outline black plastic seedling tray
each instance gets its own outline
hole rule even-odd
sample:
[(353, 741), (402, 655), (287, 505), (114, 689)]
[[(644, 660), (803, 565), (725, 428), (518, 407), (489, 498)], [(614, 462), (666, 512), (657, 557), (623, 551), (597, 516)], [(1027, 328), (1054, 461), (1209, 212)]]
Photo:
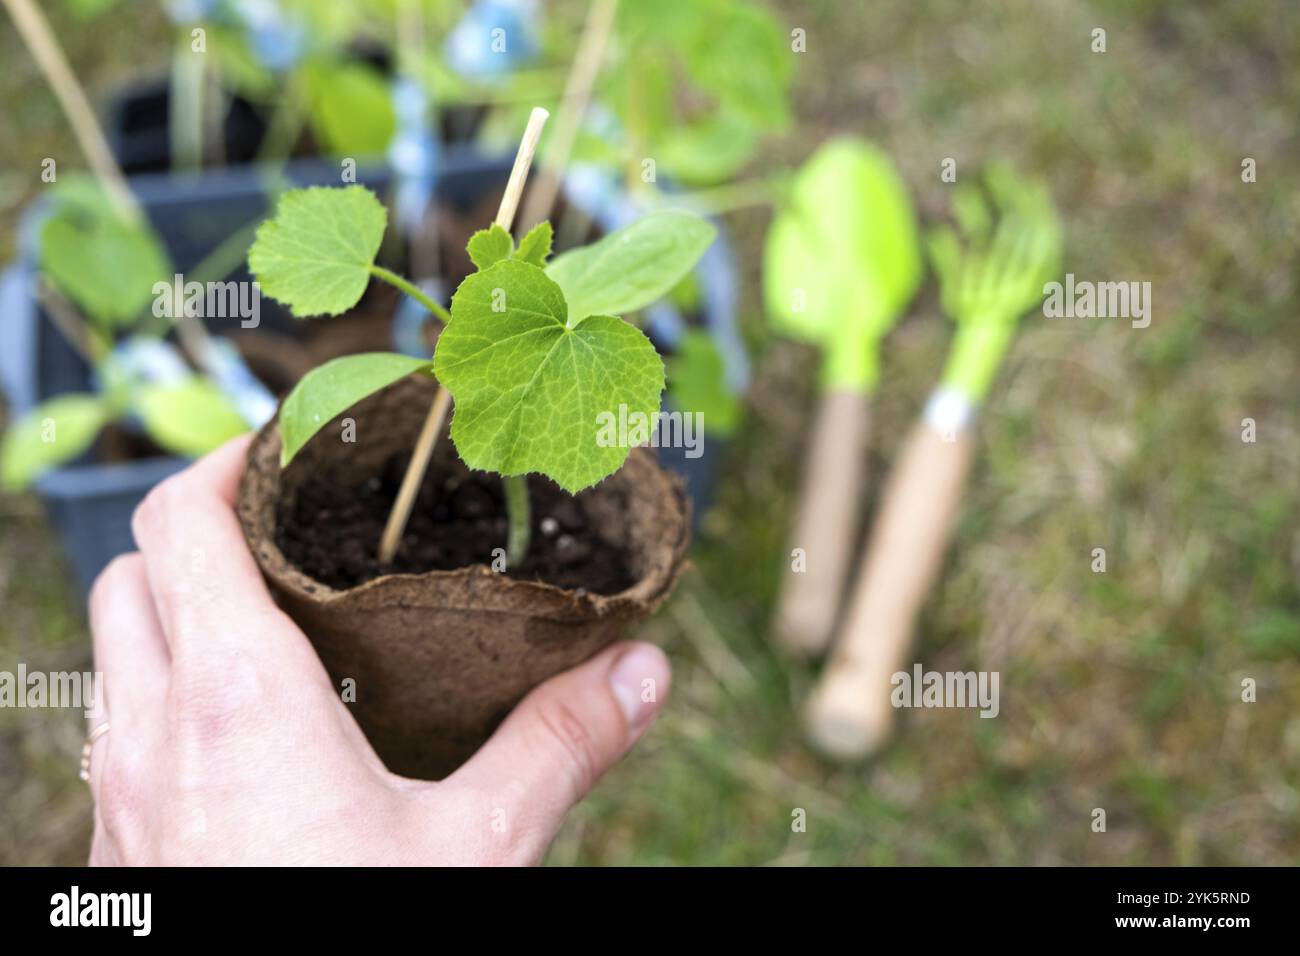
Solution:
[[(111, 559), (134, 548), (130, 527), (131, 514), (151, 487), (188, 464), (183, 458), (167, 456), (115, 462), (103, 461), (97, 447), (77, 461), (42, 475), (35, 487), (61, 537), (83, 594)], [(90, 390), (93, 373), (47, 318), (34, 297), (36, 230), (44, 211), (39, 201), (24, 217), (19, 258), (0, 278), (0, 381), (7, 395), (11, 419), (56, 394)], [(188, 178), (163, 174), (132, 177), (132, 186), (182, 274), (233, 232), (266, 213), (266, 195), (255, 166), (228, 167)], [(714, 246), (701, 264), (701, 320), (734, 354), (736, 274), (724, 239)], [(466, 210), (507, 179), (509, 158), (484, 158), (468, 152), (444, 158), (437, 189), (441, 202)], [(698, 515), (710, 499), (722, 441), (709, 437), (701, 457), (687, 459), (684, 448), (660, 448), (661, 461), (684, 475)], [(263, 298), (258, 330), (239, 330), (238, 319), (209, 320), (215, 332), (253, 336), (264, 330), (297, 337), (305, 324), (290, 317), (271, 300)], [(283, 172), (295, 185), (337, 184), (339, 167), (332, 162), (309, 160), (290, 163)], [(359, 181), (381, 191), (390, 179), (387, 171), (380, 169), (360, 172)], [(662, 350), (671, 351), (671, 336), (651, 325), (650, 334)], [(612, 211), (592, 210), (595, 220), (616, 217)], [(743, 378), (744, 369), (732, 368), (732, 384)], [(250, 279), (243, 269), (228, 278)]]

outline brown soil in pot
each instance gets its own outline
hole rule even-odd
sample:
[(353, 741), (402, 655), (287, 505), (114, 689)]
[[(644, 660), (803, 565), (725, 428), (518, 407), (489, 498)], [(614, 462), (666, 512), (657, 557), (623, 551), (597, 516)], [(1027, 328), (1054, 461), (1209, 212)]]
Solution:
[[(500, 506), (489, 480), (460, 466), (444, 433), (416, 512), (396, 564), (420, 573), (380, 573), (363, 558), (345, 558), (333, 570), (320, 565), (311, 575), (287, 556), (308, 565), (324, 561), (311, 542), (340, 546), (355, 531), (368, 535), (386, 506), (434, 394), (433, 382), (413, 376), (365, 400), (322, 430), (282, 473), (279, 467), (280, 436), (274, 422), (262, 430), (251, 446), (237, 506), (248, 543), (280, 603), (310, 638), (336, 685), (354, 678), (357, 698), (349, 707), (388, 768), (402, 775), (433, 779), (447, 775), (476, 750), (513, 706), (534, 686), (596, 654), (667, 598), (683, 565), (689, 532), (689, 507), (679, 480), (658, 466), (651, 451), (637, 448), (619, 472), (573, 499), (530, 477), (535, 540), (529, 563), (510, 574), (495, 573), (482, 563), (451, 569), (443, 567), (463, 556), (489, 561), (492, 548), (504, 546), (504, 532), (497, 536)], [(571, 566), (553, 556), (561, 533), (591, 551)], [(597, 564), (605, 577), (570, 586), (583, 564), (594, 575)], [(355, 444), (340, 441), (343, 417), (355, 420)], [(452, 531), (434, 531), (435, 514), (447, 519)], [(358, 541), (355, 553), (373, 553), (374, 543)], [(323, 490), (326, 486), (358, 493), (355, 499)], [(307, 534), (312, 525), (329, 526), (323, 533)], [(474, 508), (459, 499), (481, 498)], [(365, 582), (344, 588), (350, 577)]]
[[(424, 481), (393, 564), (382, 568), (377, 563), (378, 543), (411, 455), (406, 452), (392, 454), (377, 476), (348, 488), (321, 474), (305, 475), (291, 499), (282, 499), (276, 515), (276, 542), (289, 562), (304, 573), (341, 591), (388, 573), (419, 573), (491, 563), (506, 548), (508, 523), (500, 479), (493, 475), (468, 470), (455, 455), (450, 442), (442, 442)], [(622, 548), (603, 537), (584, 507), (590, 495), (573, 498), (548, 480), (529, 477), (533, 546), (523, 564), (507, 571), (508, 576), (611, 596), (632, 586), (636, 581)], [(611, 492), (627, 504), (621, 488)]]

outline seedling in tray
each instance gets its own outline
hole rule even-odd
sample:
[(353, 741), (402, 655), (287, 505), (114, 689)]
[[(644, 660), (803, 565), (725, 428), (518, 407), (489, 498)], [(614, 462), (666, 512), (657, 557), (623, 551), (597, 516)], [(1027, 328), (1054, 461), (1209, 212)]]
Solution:
[(53, 322), (93, 368), (97, 391), (58, 394), (28, 410), (9, 427), (0, 441), (0, 484), (12, 489), (22, 488), (52, 468), (71, 462), (89, 449), (104, 428), (113, 423), (138, 424), (148, 438), (167, 452), (196, 458), (247, 429), (248, 424), (236, 405), (210, 377), (191, 371), (176, 350), (145, 329), (157, 283), (167, 285), (174, 272), (159, 239), (144, 221), (128, 219), (116, 211), (105, 194), (87, 181), (73, 180), (61, 185), (53, 197), (54, 210), (42, 226), (39, 239), (40, 297)]

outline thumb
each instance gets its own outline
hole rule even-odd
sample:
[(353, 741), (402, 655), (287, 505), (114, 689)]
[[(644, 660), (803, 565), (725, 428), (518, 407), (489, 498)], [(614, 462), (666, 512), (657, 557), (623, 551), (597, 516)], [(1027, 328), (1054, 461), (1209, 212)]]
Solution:
[(504, 810), (504, 830), (516, 839), (510, 842), (528, 858), (540, 859), (569, 809), (586, 795), (598, 780), (641, 737), (659, 711), (670, 684), (670, 666), (664, 653), (652, 644), (636, 642), (616, 644), (590, 660), (536, 687), (516, 708), (477, 754), (443, 783), (472, 791), (475, 797)]

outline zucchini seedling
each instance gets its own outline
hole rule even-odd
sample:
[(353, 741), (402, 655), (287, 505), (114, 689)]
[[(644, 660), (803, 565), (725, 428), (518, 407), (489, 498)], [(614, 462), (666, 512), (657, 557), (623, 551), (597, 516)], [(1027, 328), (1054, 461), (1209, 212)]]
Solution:
[(19, 491), (47, 471), (83, 455), (107, 424), (137, 421), (143, 432), (166, 452), (198, 458), (249, 427), (237, 406), (212, 379), (187, 367), (176, 351), (145, 330), (158, 283), (170, 284), (174, 270), (155, 232), (141, 219), (129, 219), (118, 213), (105, 193), (85, 180), (71, 180), (54, 192), (52, 213), (43, 223), (39, 237), (39, 295), (49, 317), (93, 369), (96, 391), (59, 394), (37, 405), (11, 423), (0, 440), (0, 486)]
[[(456, 451), (468, 467), (497, 473), (504, 481), (509, 524), (507, 564), (522, 563), (528, 549), (529, 519), (525, 474), (543, 474), (572, 495), (617, 471), (630, 451), (629, 443), (601, 441), (602, 412), (617, 416), (624, 407), (629, 420), (655, 421), (664, 384), (664, 364), (647, 336), (623, 318), (665, 296), (694, 266), (715, 237), (713, 226), (695, 215), (678, 211), (657, 211), (589, 245), (551, 257), (552, 227), (546, 220), (533, 227), (516, 245), (500, 214), (493, 225), (472, 235), (467, 249), (477, 270), (459, 284), (448, 311), (404, 278), (375, 263), (386, 226), (387, 212), (371, 192), (360, 186), (308, 188), (283, 194), (274, 217), (262, 225), (248, 256), (263, 292), (287, 305), (296, 316), (337, 315), (357, 305), (371, 278), (383, 279), (417, 300), (446, 323), (432, 359), (387, 353), (370, 353), (338, 358), (310, 372), (285, 399), (280, 409), (281, 467), (287, 466), (313, 435), (354, 403), (412, 373), (434, 375), (456, 404), (450, 432)], [(433, 414), (425, 426), (440, 427), (442, 416)]]

